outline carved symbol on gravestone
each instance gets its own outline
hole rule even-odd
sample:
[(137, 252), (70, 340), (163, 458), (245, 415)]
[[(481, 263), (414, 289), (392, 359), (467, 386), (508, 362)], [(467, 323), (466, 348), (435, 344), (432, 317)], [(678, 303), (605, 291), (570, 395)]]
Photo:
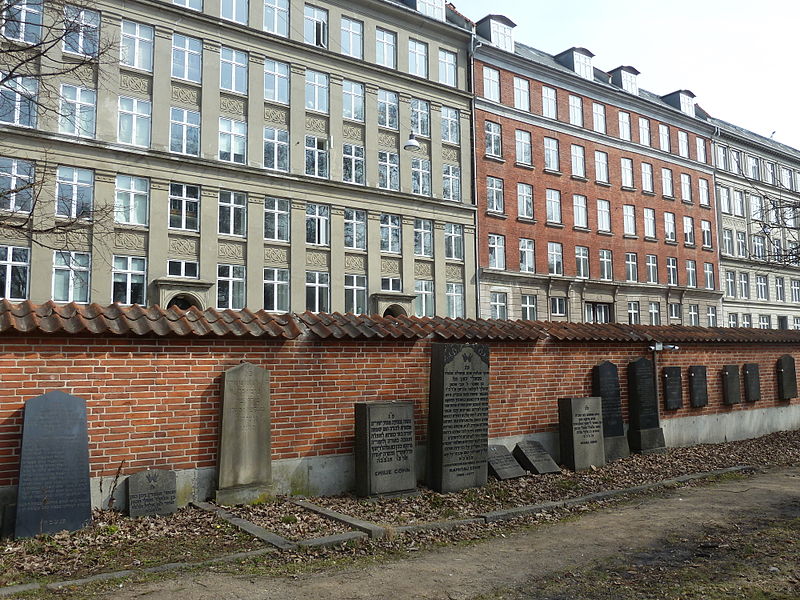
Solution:
[(778, 399), (782, 401), (790, 400), (798, 395), (795, 361), (792, 355), (787, 354), (780, 357), (777, 362), (776, 368), (778, 383)]
[(689, 384), (691, 407), (702, 407), (708, 405), (707, 376), (707, 370), (705, 366), (689, 366)]
[(173, 513), (177, 510), (176, 498), (177, 494), (176, 473), (170, 470), (150, 469), (131, 475), (128, 479), (128, 506), (129, 516), (134, 517), (149, 515), (165, 515)]

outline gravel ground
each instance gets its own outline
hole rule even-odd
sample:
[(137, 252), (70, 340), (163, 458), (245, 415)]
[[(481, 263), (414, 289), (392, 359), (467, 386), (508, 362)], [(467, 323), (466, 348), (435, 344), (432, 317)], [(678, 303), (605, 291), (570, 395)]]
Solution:
[(224, 507), (228, 512), (253, 523), (292, 541), (306, 540), (350, 531), (349, 527), (328, 519), (301, 507), (282, 497), (277, 497), (269, 501), (256, 505), (232, 507)]

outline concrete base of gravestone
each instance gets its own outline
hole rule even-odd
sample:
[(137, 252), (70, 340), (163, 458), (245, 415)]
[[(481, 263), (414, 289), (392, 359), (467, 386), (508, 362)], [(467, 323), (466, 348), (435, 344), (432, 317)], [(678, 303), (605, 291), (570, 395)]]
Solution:
[(629, 447), (631, 452), (643, 454), (656, 453), (662, 453), (666, 452), (666, 447), (663, 428), (655, 428), (639, 430), (629, 429), (628, 434)]
[(260, 500), (264, 500), (267, 496), (271, 495), (271, 488), (267, 486), (255, 485), (251, 486), (239, 486), (216, 490), (215, 501), (218, 505), (229, 506), (251, 504)]
[(615, 436), (613, 437), (604, 437), (604, 446), (605, 458), (607, 463), (616, 460), (629, 457), (630, 455), (630, 449), (628, 439), (624, 436)]

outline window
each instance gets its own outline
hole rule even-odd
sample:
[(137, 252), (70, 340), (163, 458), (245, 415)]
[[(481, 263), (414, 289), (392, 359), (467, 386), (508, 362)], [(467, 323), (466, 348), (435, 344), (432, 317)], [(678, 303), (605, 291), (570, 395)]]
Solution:
[(736, 275), (735, 271), (729, 270), (725, 272), (725, 292), (728, 297), (735, 298), (736, 296)]
[(574, 226), (578, 228), (588, 228), (588, 215), (587, 198), (584, 196), (575, 194), (573, 197), (573, 204)]
[(520, 164), (532, 165), (531, 133), (526, 131), (516, 130), (515, 135), (516, 158), (516, 162)]
[(729, 170), (727, 156), (728, 158), (727, 148), (723, 146), (716, 145), (716, 163), (717, 168), (725, 170)]
[(636, 253), (625, 253), (626, 275), (626, 280), (630, 282), (638, 282), (638, 257)]
[(609, 182), (608, 164), (608, 154), (600, 151), (595, 151), (595, 177), (598, 182), (607, 183)]
[(739, 216), (744, 216), (745, 210), (744, 193), (739, 190), (734, 190), (733, 195), (733, 211), (734, 215)]
[(457, 65), (457, 55), (452, 52), (440, 49), (439, 52), (439, 82), (443, 84), (455, 87), (457, 84), (457, 73), (456, 69)]
[(199, 231), (199, 214), (200, 192), (199, 186), (175, 183), (171, 183), (169, 187), (169, 201), (170, 205), (169, 220), (169, 227), (172, 229), (178, 229), (192, 231)]
[(38, 43), (41, 39), (42, 15), (42, 3), (37, 0), (23, 0), (7, 4), (0, 21), (0, 35), (8, 39), (31, 43)]
[(662, 151), (669, 152), (670, 150), (670, 136), (669, 127), (664, 124), (659, 124), (659, 147)]
[(694, 219), (688, 216), (684, 216), (683, 221), (684, 243), (687, 245), (695, 245), (694, 223)]
[(272, 170), (283, 171), (285, 172), (289, 170), (289, 132), (271, 127), (265, 127), (264, 132), (264, 168)]
[(451, 318), (462, 318), (465, 316), (464, 303), (464, 285), (461, 283), (447, 282), (445, 293), (447, 305), (447, 316)]
[(681, 183), (681, 197), (682, 201), (687, 202), (692, 202), (691, 183), (691, 176), (685, 173), (681, 173), (680, 177)]
[(431, 196), (431, 163), (429, 159), (413, 158), (411, 164), (412, 186), (412, 193), (418, 195)]
[(304, 42), (321, 48), (328, 48), (328, 12), (327, 10), (306, 4), (304, 8)]
[(458, 109), (442, 106), (441, 112), (442, 141), (455, 144), (460, 144), (460, 114)]
[(575, 246), (576, 268), (576, 278), (588, 279), (590, 276), (589, 253), (589, 248), (584, 246)]
[(745, 313), (741, 315), (742, 325), (742, 327), (752, 327), (752, 315), (750, 314)]
[(676, 228), (675, 217), (674, 213), (666, 212), (664, 214), (664, 218), (665, 240), (669, 242), (674, 242), (677, 240), (676, 233)]
[(619, 133), (619, 138), (630, 141), (631, 139), (631, 129), (630, 114), (626, 112), (621, 111), (618, 113)]
[(201, 82), (202, 68), (202, 41), (198, 39), (174, 33), (173, 35), (172, 54), (172, 68), (171, 73), (172, 77), (199, 83)]
[(649, 317), (651, 325), (661, 325), (660, 302), (649, 302)]
[(290, 291), (289, 280), (290, 274), (288, 269), (270, 268), (264, 268), (264, 310), (271, 312), (279, 312), (284, 313), (290, 311)]
[(733, 256), (734, 252), (733, 230), (725, 228), (722, 232), (722, 252), (729, 255)]
[(623, 205), (623, 231), (624, 235), (635, 236), (636, 234), (636, 230), (635, 205)]
[(611, 306), (609, 303), (595, 302), (586, 302), (584, 305), (584, 321), (590, 323), (607, 323), (611, 322)]
[(61, 89), (61, 99), (59, 117), (59, 132), (65, 134), (88, 138), (93, 138), (95, 134), (95, 116), (96, 94), (94, 90), (77, 86), (62, 84)]
[(288, 242), (290, 238), (290, 205), (288, 200), (268, 197), (265, 200), (265, 207), (264, 240), (281, 241)]
[(581, 97), (570, 95), (569, 98), (569, 120), (570, 124), (580, 127), (584, 127), (583, 112), (583, 105)]
[(264, 0), (264, 10), (263, 27), (264, 31), (286, 37), (288, 36), (289, 22), (289, 0)]
[(666, 261), (667, 269), (667, 284), (673, 286), (678, 286), (678, 278), (677, 257), (667, 257)]
[(730, 214), (731, 212), (730, 192), (728, 188), (724, 187), (717, 187), (717, 194), (719, 201), (718, 203), (720, 211), (726, 214)]
[(658, 283), (658, 262), (657, 255), (653, 255), (647, 254), (646, 259), (647, 283)]
[(490, 292), (490, 318), (495, 319), (508, 319), (507, 306), (507, 292)]
[(610, 201), (599, 199), (597, 201), (597, 227), (598, 231), (611, 232)]
[(116, 180), (115, 207), (115, 222), (119, 223), (139, 225), (147, 225), (149, 208), (149, 181), (145, 178), (117, 175)]
[(289, 79), (289, 64), (269, 59), (265, 59), (264, 66), (264, 100), (285, 104), (289, 103), (290, 86)]
[(639, 90), (637, 81), (635, 73), (628, 71), (621, 71), (621, 84), (623, 89), (628, 92), (635, 95), (639, 95)]
[(344, 182), (365, 185), (365, 170), (364, 147), (351, 144), (343, 144), (343, 172), (342, 177)]
[(92, 10), (70, 5), (64, 5), (64, 12), (65, 20), (63, 38), (63, 48), (64, 52), (89, 56), (95, 56), (99, 48), (100, 13)]
[(739, 297), (743, 299), (750, 299), (750, 284), (749, 273), (743, 272), (739, 272)]
[(380, 248), (381, 252), (396, 253), (401, 253), (401, 218), (397, 215), (381, 214), (380, 219)]
[(422, 219), (416, 218), (414, 222), (414, 256), (433, 257), (433, 221), (426, 219)]
[(771, 329), (771, 315), (759, 315), (759, 328), (764, 329)]
[(420, 99), (412, 99), (410, 103), (411, 109), (411, 129), (412, 133), (419, 136), (430, 137), (430, 106), (428, 102)]
[(566, 297), (550, 297), (550, 312), (551, 316), (566, 316)]
[(444, 231), (445, 239), (445, 259), (463, 260), (464, 254), (464, 241), (463, 226), (458, 224), (446, 223)]
[(546, 170), (559, 171), (559, 153), (558, 140), (552, 138), (544, 137), (544, 160), (545, 164), (544, 167)]
[(768, 289), (768, 280), (767, 276), (763, 275), (756, 275), (756, 298), (760, 300), (769, 300)]
[(397, 130), (398, 126), (399, 102), (397, 93), (380, 89), (378, 91), (378, 124), (379, 126)]
[(599, 252), (600, 280), (609, 281), (613, 281), (613, 272), (612, 251), (607, 249), (601, 249)]
[(417, 0), (416, 7), (421, 14), (431, 17), (440, 21), (445, 21), (445, 9), (443, 0)]
[(642, 191), (650, 193), (654, 192), (653, 177), (653, 168), (651, 164), (647, 163), (641, 163), (642, 187)]
[(314, 271), (306, 271), (306, 310), (313, 312), (328, 312), (330, 299), (330, 273)]
[(758, 181), (761, 179), (760, 172), (760, 162), (758, 158), (750, 155), (747, 155), (747, 168), (749, 177), (754, 180)]
[(542, 112), (543, 116), (554, 119), (557, 119), (557, 101), (556, 90), (546, 86), (542, 86)]
[(711, 221), (701, 220), (701, 227), (702, 243), (703, 247), (708, 248), (712, 248), (712, 240)]
[[(80, 218), (90, 218), (93, 204), (93, 196), (94, 174), (92, 170), (59, 165), (56, 176), (56, 215), (73, 219)], [(0, 179), (2, 176), (2, 171), (0, 171)], [(0, 185), (0, 190), (5, 186)]]
[(123, 20), (121, 26), (120, 55), (120, 63), (123, 65), (147, 71), (152, 71), (153, 63), (153, 47), (154, 31), (152, 26), (142, 24), (127, 20)]
[(606, 133), (606, 119), (605, 106), (597, 103), (593, 103), (593, 127), (594, 131), (601, 133)]
[(765, 213), (761, 197), (756, 195), (750, 194), (750, 200), (751, 216), (753, 220), (759, 221), (764, 220), (764, 213)]
[(662, 194), (666, 197), (670, 197), (670, 198), (674, 196), (673, 175), (671, 170), (667, 168), (662, 168)]
[(777, 301), (784, 302), (786, 301), (785, 286), (785, 277), (775, 277), (775, 298)]
[(221, 0), (220, 13), (221, 18), (232, 21), (244, 24), (247, 24), (248, 20), (248, 4), (247, 0)]
[(696, 157), (699, 162), (705, 163), (707, 162), (706, 147), (706, 143), (704, 139), (698, 137), (696, 140)]
[(408, 60), (409, 74), (427, 78), (428, 74), (428, 44), (410, 38), (408, 44)]
[(792, 170), (785, 167), (780, 167), (780, 177), (781, 185), (785, 188), (790, 190), (793, 189), (792, 182)]
[(231, 162), (239, 164), (245, 164), (246, 160), (247, 134), (247, 123), (241, 121), (220, 117), (219, 122), (219, 159), (223, 161)]
[(367, 220), (366, 211), (353, 209), (344, 209), (344, 244), (346, 249), (366, 250), (366, 228)]
[(521, 238), (519, 241), (519, 247), (520, 259), (519, 270), (522, 272), (535, 272), (535, 259), (534, 240)]
[(563, 266), (563, 248), (561, 243), (553, 242), (548, 242), (548, 272), (552, 275), (564, 275)]
[(396, 34), (376, 27), (376, 64), (393, 69), (396, 69)]
[(305, 99), (305, 105), (306, 109), (324, 113), (328, 113), (328, 75), (310, 70), (306, 70)]
[(650, 125), (650, 121), (643, 117), (639, 117), (639, 143), (646, 146), (651, 146)]
[[(737, 174), (742, 174), (744, 165), (742, 158), (742, 153), (738, 150), (730, 149), (730, 170)], [(722, 156), (717, 156), (724, 164), (726, 156), (724, 152), (725, 148), (722, 148)], [(720, 154), (719, 148), (718, 150), (718, 155)]]
[(627, 304), (628, 324), (640, 324), (640, 307), (638, 301), (628, 301)]
[(534, 215), (533, 210), (533, 189), (530, 184), (518, 183), (517, 186), (517, 199), (518, 217), (532, 219)]
[(760, 260), (764, 260), (766, 257), (766, 253), (765, 240), (764, 236), (754, 235), (752, 237), (753, 253), (753, 257)]
[(530, 94), (529, 81), (515, 76), (513, 80), (514, 84), (514, 107), (521, 110), (528, 111), (530, 110)]
[(145, 258), (124, 256), (113, 256), (112, 283), (112, 301), (127, 305), (138, 304), (145, 305), (146, 275)]
[(329, 243), (329, 207), (326, 205), (312, 203), (308, 203), (306, 207), (306, 243), (312, 245), (327, 246)]
[(561, 223), (561, 202), (560, 191), (551, 189), (546, 189), (546, 213), (547, 221), (551, 223)]
[(800, 280), (793, 279), (791, 282), (791, 292), (792, 302), (800, 302)]
[(328, 178), (328, 156), (327, 143), (324, 138), (313, 136), (305, 136), (305, 174), (311, 176), (324, 178)]
[(591, 63), (591, 56), (577, 52), (573, 53), (574, 68), (576, 73), (580, 76), (586, 79), (593, 80), (594, 78), (594, 72)]
[(499, 48), (510, 52), (514, 52), (514, 45), (511, 28), (508, 26), (494, 19), (491, 22), (491, 39), (493, 44)]
[(696, 260), (686, 260), (686, 275), (687, 279), (686, 283), (687, 287), (697, 287), (697, 279)]
[(500, 213), (504, 212), (504, 203), (503, 180), (495, 177), (487, 177), (487, 210)]
[(584, 178), (586, 177), (585, 160), (585, 150), (583, 146), (576, 145), (572, 144), (571, 147), (571, 167), (573, 176)]
[(246, 52), (236, 50), (223, 46), (220, 50), (220, 89), (243, 94), (247, 94), (247, 80), (248, 56)]
[(118, 142), (143, 147), (150, 147), (151, 102), (148, 101), (124, 97), (119, 97), (118, 130)]
[(487, 99), (496, 102), (500, 102), (500, 74), (498, 70), (484, 66), (483, 69), (483, 96)]
[(714, 267), (712, 263), (704, 263), (704, 274), (705, 288), (711, 290), (715, 290), (715, 280)]
[(1, 245), (0, 250), (0, 297), (13, 301), (21, 301), (28, 298), (30, 259), (30, 252), (28, 248)]
[(365, 99), (364, 92), (364, 87), (362, 84), (346, 80), (342, 81), (343, 93), (343, 118), (363, 122), (364, 118), (364, 103)]
[(505, 269), (505, 240), (504, 236), (495, 234), (489, 234), (488, 236), (489, 268), (496, 269)]
[(643, 208), (644, 220), (644, 237), (652, 239), (656, 238), (655, 210), (651, 208)]
[(359, 59), (363, 58), (363, 23), (343, 16), (341, 19), (341, 50), (343, 54)]
[(382, 189), (399, 190), (399, 155), (395, 153), (380, 151), (378, 153), (378, 187)]
[(218, 233), (224, 235), (246, 236), (246, 216), (247, 198), (245, 193), (220, 190), (219, 195), (218, 224)]
[(532, 294), (521, 294), (521, 310), (522, 314), (521, 318), (524, 320), (537, 320), (538, 316), (537, 301), (537, 297)]
[(422, 317), (430, 317), (434, 315), (434, 283), (430, 280), (415, 280), (415, 289), (416, 297), (414, 303), (415, 316)]
[[(0, 88), (0, 123), (15, 125), (23, 127), (36, 127), (38, 83), (34, 77), (8, 77)], [(0, 77), (6, 77), (1, 73)]]
[(63, 251), (54, 251), (53, 287), (53, 299), (57, 302), (70, 302), (87, 303), (89, 300), (91, 257), (90, 253)]
[(501, 127), (499, 124), (489, 121), (485, 121), (485, 150), (487, 156), (502, 157)]
[(770, 162), (765, 161), (764, 166), (764, 182), (775, 185), (775, 164)]
[(689, 304), (688, 309), (688, 324), (691, 326), (699, 326), (699, 304)]
[(381, 277), (381, 291), (402, 292), (402, 283), (400, 277)]
[(0, 210), (5, 210), (17, 212), (30, 212), (32, 208), (34, 187), (34, 164), (29, 162), (0, 156)]
[(708, 180), (701, 178), (698, 179), (699, 195), (699, 204), (702, 206), (710, 206), (710, 202), (709, 185)]
[(172, 107), (170, 110), (170, 151), (176, 153), (184, 154), (192, 156), (199, 156), (200, 144), (200, 129), (201, 117), (199, 112), (185, 109)]
[(634, 188), (633, 165), (632, 159), (626, 158), (621, 158), (621, 170), (622, 188)]
[(679, 155), (686, 158), (689, 158), (689, 147), (688, 134), (683, 131), (678, 131)]
[(345, 312), (353, 314), (363, 314), (367, 312), (367, 278), (363, 275), (359, 275), (345, 274), (344, 279), (345, 307)]

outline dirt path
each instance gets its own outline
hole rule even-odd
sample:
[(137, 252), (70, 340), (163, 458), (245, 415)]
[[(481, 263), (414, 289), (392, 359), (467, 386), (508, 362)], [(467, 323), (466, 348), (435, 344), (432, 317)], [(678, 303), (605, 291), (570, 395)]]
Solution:
[(692, 535), (702, 528), (734, 526), (760, 520), (776, 520), (800, 517), (800, 468), (792, 468), (702, 487), (674, 490), (664, 496), (646, 498), (641, 501), (585, 514), (578, 519), (542, 526), (503, 538), (496, 538), (469, 546), (446, 548), (363, 568), (352, 567), (293, 578), (265, 578), (219, 574), (197, 575), (179, 575), (168, 581), (127, 586), (114, 593), (114, 598), (148, 600), (172, 599), (191, 600), (294, 600), (321, 599), (344, 600), (387, 600), (391, 599), (460, 600), (493, 593), (499, 589), (519, 586), (534, 578), (587, 566), (590, 562), (637, 552), (662, 544), (665, 538)]

